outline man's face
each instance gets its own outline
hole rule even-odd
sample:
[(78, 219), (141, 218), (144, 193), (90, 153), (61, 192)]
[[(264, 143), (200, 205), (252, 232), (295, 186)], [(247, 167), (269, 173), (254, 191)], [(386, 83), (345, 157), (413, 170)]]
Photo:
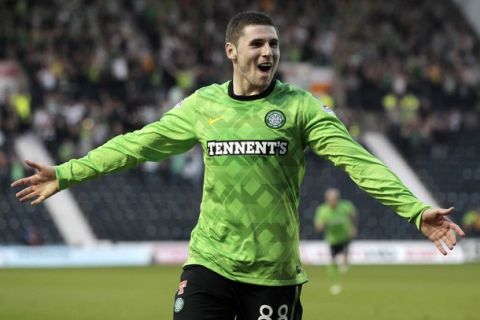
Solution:
[(328, 189), (325, 194), (325, 198), (327, 203), (331, 208), (335, 208), (337, 204), (339, 196), (339, 194), (337, 190), (335, 189)]
[(227, 43), (226, 48), (228, 58), (233, 61), (234, 69), (234, 79), (241, 82), (238, 84), (252, 94), (259, 93), (266, 89), (270, 84), (277, 69), (280, 56), (279, 41), (276, 30), (273, 26), (265, 25), (249, 25), (244, 27), (243, 32), (239, 38), (236, 46), (231, 43)]

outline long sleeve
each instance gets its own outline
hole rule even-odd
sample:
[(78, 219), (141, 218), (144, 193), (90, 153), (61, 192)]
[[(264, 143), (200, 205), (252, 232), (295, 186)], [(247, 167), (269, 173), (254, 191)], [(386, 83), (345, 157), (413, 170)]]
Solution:
[(344, 170), (358, 186), (383, 204), (389, 206), (400, 215), (420, 228), (421, 220), (421, 215), (429, 206), (418, 200), (389, 168), (371, 154), (352, 138), (344, 126), (331, 110), (322, 106), (318, 100), (307, 96), (303, 110), (304, 132), (305, 144), (310, 146), (314, 152), (330, 161), (336, 166)]
[(60, 191), (77, 183), (110, 173), (133, 167), (147, 161), (159, 161), (173, 155), (187, 151), (197, 143), (194, 124), (195, 120), (194, 98), (191, 96), (165, 114), (160, 120), (150, 124), (139, 130), (117, 136), (102, 145), (91, 151), (85, 156), (79, 159), (74, 159), (55, 167), (56, 174)]

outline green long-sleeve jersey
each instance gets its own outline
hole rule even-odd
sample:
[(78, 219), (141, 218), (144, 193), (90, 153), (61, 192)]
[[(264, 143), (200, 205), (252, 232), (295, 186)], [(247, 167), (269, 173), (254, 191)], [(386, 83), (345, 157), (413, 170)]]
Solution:
[(308, 147), (347, 172), (353, 181), (369, 194), (419, 226), (422, 212), (428, 207), (414, 197), (392, 172), (354, 140), (333, 112), (307, 92), (276, 80), (262, 94), (248, 97), (234, 96), (232, 82), (211, 85), (195, 92), (174, 107), (159, 120), (139, 130), (116, 137), (79, 159), (69, 161), (55, 168), (60, 190), (76, 183), (118, 170), (132, 167), (146, 161), (159, 161), (169, 156), (184, 152), (199, 142), (203, 149), (205, 170), (203, 193), (198, 222), (191, 234), (187, 264), (200, 264), (232, 280), (261, 285), (293, 285), (308, 281), (301, 264), (299, 250), (299, 189), (305, 173), (304, 151)]

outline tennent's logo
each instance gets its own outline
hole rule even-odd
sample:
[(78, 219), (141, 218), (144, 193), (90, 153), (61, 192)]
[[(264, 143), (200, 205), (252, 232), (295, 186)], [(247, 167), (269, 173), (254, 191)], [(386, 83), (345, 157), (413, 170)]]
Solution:
[(207, 148), (209, 156), (242, 155), (246, 155), (281, 156), (288, 154), (288, 141), (282, 140), (244, 140), (242, 141), (207, 141)]

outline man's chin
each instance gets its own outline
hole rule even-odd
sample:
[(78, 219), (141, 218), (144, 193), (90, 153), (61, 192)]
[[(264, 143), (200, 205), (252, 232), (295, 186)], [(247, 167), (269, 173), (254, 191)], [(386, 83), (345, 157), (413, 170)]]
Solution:
[(264, 75), (260, 76), (257, 82), (257, 85), (260, 87), (265, 87), (265, 88), (269, 86), (273, 79), (273, 76), (269, 74), (268, 75)]

